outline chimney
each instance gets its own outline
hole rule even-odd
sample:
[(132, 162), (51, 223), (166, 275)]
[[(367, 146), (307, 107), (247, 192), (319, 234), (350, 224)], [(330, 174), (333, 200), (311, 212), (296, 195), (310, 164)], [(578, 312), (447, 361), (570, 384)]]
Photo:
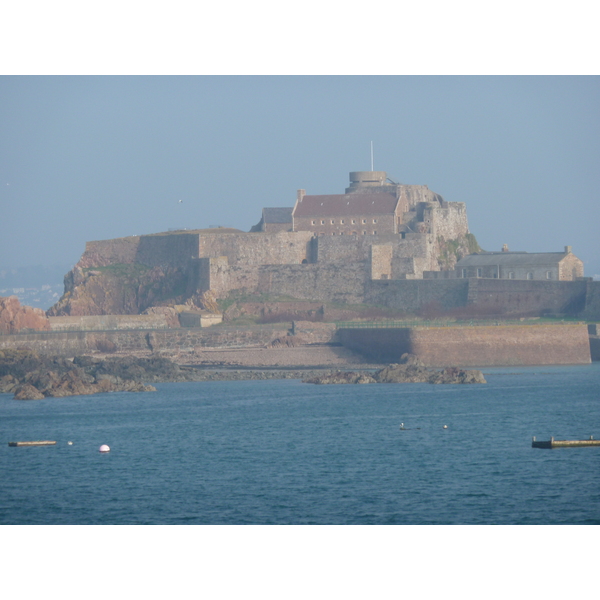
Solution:
[(572, 247), (570, 246), (566, 246), (564, 247), (565, 251), (565, 254), (570, 254), (572, 251)]
[(306, 194), (306, 192), (304, 189), (300, 189), (298, 190), (297, 191), (297, 202), (300, 203), (301, 203), (303, 198)]
[(507, 244), (503, 244), (502, 248), (502, 252), (509, 252), (509, 249)]

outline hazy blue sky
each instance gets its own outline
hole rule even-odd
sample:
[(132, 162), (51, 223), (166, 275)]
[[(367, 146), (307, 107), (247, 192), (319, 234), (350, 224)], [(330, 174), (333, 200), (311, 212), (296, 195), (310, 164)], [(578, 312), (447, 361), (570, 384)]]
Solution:
[(51, 76), (1, 76), (0, 81), (0, 268), (78, 262), (86, 241), (165, 231), (171, 228), (227, 226), (247, 231), (259, 220), (264, 206), (293, 206), (298, 187), (310, 194), (344, 193), (350, 170), (370, 170), (370, 142), (374, 144), (374, 166), (404, 184), (425, 184), (449, 201), (466, 202), (470, 229), (485, 250), (499, 250), (505, 242), (511, 250), (538, 252), (561, 251), (566, 244), (585, 262), (585, 275), (600, 275), (600, 78), (596, 76)]

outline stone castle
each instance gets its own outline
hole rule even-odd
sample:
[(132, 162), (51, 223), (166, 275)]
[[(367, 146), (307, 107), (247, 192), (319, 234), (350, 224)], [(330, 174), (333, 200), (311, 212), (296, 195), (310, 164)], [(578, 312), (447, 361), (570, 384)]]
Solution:
[[(564, 253), (549, 253), (541, 260), (540, 255), (523, 253), (482, 253), (473, 235), (469, 232), (465, 203), (447, 201), (426, 186), (398, 184), (381, 171), (350, 172), (350, 184), (343, 195), (310, 195), (299, 189), (294, 207), (263, 208), (261, 221), (248, 232), (228, 228), (188, 230), (89, 242), (77, 266), (65, 278), (65, 295), (47, 314), (56, 315), (138, 314), (151, 307), (198, 298), (209, 291), (216, 300), (236, 295), (274, 296), (346, 304), (373, 304), (411, 311), (431, 302), (445, 308), (460, 306), (477, 301), (477, 286), (468, 283), (475, 279), (515, 280), (514, 294), (528, 296), (527, 284), (545, 284), (579, 280), (585, 293), (582, 262), (567, 248)], [(583, 292), (563, 289), (543, 308), (552, 313), (575, 300), (570, 296)], [(519, 303), (529, 311), (542, 310), (528, 299)], [(484, 256), (482, 264), (467, 262)], [(515, 258), (516, 267), (509, 265), (511, 256)]]

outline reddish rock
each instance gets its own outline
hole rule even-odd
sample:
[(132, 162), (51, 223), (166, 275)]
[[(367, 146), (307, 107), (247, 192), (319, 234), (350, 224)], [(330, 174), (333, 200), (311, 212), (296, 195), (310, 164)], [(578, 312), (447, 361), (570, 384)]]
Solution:
[(23, 330), (30, 330), (41, 331), (50, 330), (50, 323), (45, 313), (42, 309), (21, 305), (16, 295), (9, 297), (0, 297), (0, 333), (6, 334), (17, 333)]
[(32, 385), (27, 383), (18, 386), (15, 391), (14, 399), (19, 400), (37, 400), (44, 399), (45, 395)]

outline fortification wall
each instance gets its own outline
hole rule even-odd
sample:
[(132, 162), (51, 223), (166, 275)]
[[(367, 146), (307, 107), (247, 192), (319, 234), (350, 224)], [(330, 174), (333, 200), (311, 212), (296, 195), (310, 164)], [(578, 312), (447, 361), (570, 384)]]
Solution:
[(135, 257), (135, 261), (144, 265), (151, 267), (173, 267), (186, 268), (190, 260), (198, 257), (198, 246), (199, 234), (195, 233), (173, 233), (169, 234), (161, 234), (142, 236), (139, 243), (138, 250)]
[(588, 281), (586, 284), (586, 297), (584, 310), (582, 314), (583, 318), (590, 320), (600, 320), (600, 281)]
[(465, 203), (452, 202), (443, 207), (437, 207), (426, 209), (425, 214), (425, 219), (429, 219), (431, 223), (431, 232), (436, 238), (440, 237), (446, 240), (451, 240), (465, 235), (469, 232), (466, 208)]
[(519, 280), (483, 279), (469, 278), (469, 303), (496, 314), (517, 315), (540, 314), (546, 313), (555, 314), (578, 314), (585, 309), (586, 295), (586, 281), (570, 282)]
[(355, 304), (363, 302), (365, 285), (369, 278), (369, 270), (364, 263), (348, 263), (335, 265), (327, 264), (315, 264), (276, 266), (262, 266), (259, 270), (259, 290), (273, 294), (291, 296), (291, 297), (317, 301)]
[(89, 268), (107, 266), (115, 264), (131, 264), (136, 262), (136, 257), (140, 241), (140, 236), (130, 236), (130, 237), (87, 242), (84, 252), (77, 265), (82, 268)]
[(374, 362), (398, 362), (402, 354), (411, 353), (418, 357), (426, 366), (435, 367), (455, 366), (462, 367), (552, 365), (587, 364), (591, 362), (589, 337), (585, 324), (568, 325), (494, 326), (398, 329), (346, 329), (338, 331), (338, 339), (347, 347), (364, 355)]
[(427, 280), (416, 279), (412, 280), (372, 281), (366, 285), (363, 303), (414, 312), (426, 306), (434, 304), (444, 309), (460, 307), (467, 305), (468, 289), (468, 280)]
[(49, 317), (50, 326), (52, 331), (85, 331), (117, 329), (125, 330), (142, 329), (161, 329), (170, 327), (165, 314), (151, 314), (149, 315), (114, 315), (92, 316), (71, 316)]
[(0, 335), (0, 348), (27, 348), (40, 353), (70, 357), (83, 354), (106, 351), (107, 347), (114, 351), (122, 353), (147, 353), (164, 351), (171, 355), (180, 351), (188, 352), (195, 347), (218, 348), (261, 347), (288, 333), (289, 324), (277, 324), (272, 326), (263, 326), (239, 328), (220, 326), (216, 328), (208, 328), (164, 329), (152, 331), (136, 330), (42, 332), (27, 334)]
[(301, 264), (303, 260), (310, 260), (310, 241), (314, 235), (310, 232), (279, 232), (275, 233), (246, 233), (201, 235), (199, 241), (199, 256), (211, 258), (226, 256), (230, 266), (237, 265), (291, 264)]

